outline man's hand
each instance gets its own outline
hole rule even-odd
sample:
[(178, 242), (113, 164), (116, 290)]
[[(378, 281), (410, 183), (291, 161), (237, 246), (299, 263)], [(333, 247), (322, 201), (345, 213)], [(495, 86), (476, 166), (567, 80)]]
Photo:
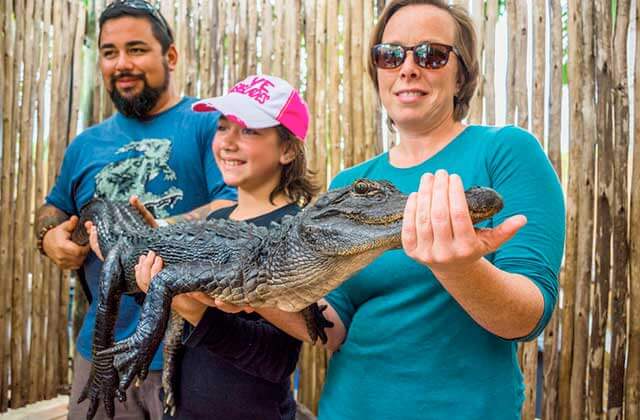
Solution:
[(89, 245), (81, 246), (71, 240), (71, 234), (74, 230), (78, 222), (78, 216), (72, 216), (72, 217), (53, 228), (48, 231), (43, 238), (42, 245), (47, 256), (58, 266), (62, 269), (79, 269), (82, 265), (90, 249)]

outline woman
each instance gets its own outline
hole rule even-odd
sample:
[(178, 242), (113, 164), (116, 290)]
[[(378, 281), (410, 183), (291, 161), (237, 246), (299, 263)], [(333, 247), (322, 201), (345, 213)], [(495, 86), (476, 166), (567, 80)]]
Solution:
[[(564, 245), (564, 200), (558, 179), (537, 140), (530, 133), (515, 127), (470, 126), (463, 123), (478, 80), (478, 64), (473, 23), (465, 10), (442, 1), (393, 0), (386, 6), (373, 32), (368, 71), (400, 141), (397, 146), (367, 162), (339, 173), (330, 187), (341, 187), (360, 177), (389, 180), (411, 196), (406, 208), (402, 236), (403, 250), (389, 251), (326, 297), (329, 307), (325, 314), (336, 326), (329, 330), (329, 349), (333, 351), (319, 408), (319, 419), (357, 419), (366, 418), (401, 419), (517, 419), (524, 399), (522, 376), (516, 358), (517, 341), (535, 339), (550, 319), (557, 297), (557, 277)], [(504, 196), (505, 208), (477, 232), (472, 226), (464, 198), (463, 189), (473, 185), (491, 186)], [(266, 316), (291, 334), (307, 340), (299, 317), (259, 310)]]

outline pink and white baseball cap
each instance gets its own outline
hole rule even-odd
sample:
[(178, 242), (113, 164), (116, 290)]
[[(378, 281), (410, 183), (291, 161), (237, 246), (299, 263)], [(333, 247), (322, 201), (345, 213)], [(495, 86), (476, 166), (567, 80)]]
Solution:
[(200, 100), (192, 105), (192, 109), (197, 112), (204, 112), (219, 111), (228, 119), (244, 127), (255, 129), (272, 127), (282, 125), (291, 131), (295, 136), (304, 141), (308, 130), (309, 120), (309, 112), (307, 106), (296, 90), (286, 81), (276, 77), (267, 75), (253, 75), (238, 83), (224, 96), (217, 97)]

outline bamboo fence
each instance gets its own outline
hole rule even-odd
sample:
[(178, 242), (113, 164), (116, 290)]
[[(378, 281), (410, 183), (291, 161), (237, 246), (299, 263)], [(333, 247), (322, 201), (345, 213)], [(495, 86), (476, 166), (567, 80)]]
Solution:
[[(536, 342), (522, 345), (519, 354), (526, 383), (524, 419), (533, 419), (537, 394), (544, 419), (603, 418), (640, 419), (640, 138), (640, 86), (632, 81), (640, 79), (640, 48), (639, 1), (513, 0), (456, 0), (472, 12), (479, 34), (482, 75), (469, 115), (469, 123), (516, 124), (532, 131), (540, 140), (565, 187), (567, 202), (567, 245), (560, 281), (561, 303), (544, 333), (541, 359)], [(76, 290), (73, 276), (60, 271), (34, 250), (33, 225), (35, 212), (54, 181), (66, 146), (79, 128), (94, 124), (112, 114), (113, 108), (96, 69), (96, 18), (105, 6), (105, 0), (0, 0), (1, 167), (0, 246), (0, 413), (68, 391), (72, 345), (69, 320), (82, 312), (82, 292)], [(176, 34), (180, 63), (175, 75), (184, 94), (205, 97), (221, 94), (233, 83), (257, 71), (281, 76), (302, 91), (313, 115), (307, 144), (310, 164), (324, 186), (341, 169), (363, 161), (395, 144), (366, 73), (367, 42), (384, 0), (166, 0), (157, 2)], [(298, 400), (316, 410), (328, 361), (325, 351), (305, 345), (301, 358)], [(537, 361), (542, 359), (543, 383), (536, 384)], [(568, 141), (561, 142), (562, 131), (568, 132)], [(567, 96), (568, 107), (562, 108), (563, 96)]]

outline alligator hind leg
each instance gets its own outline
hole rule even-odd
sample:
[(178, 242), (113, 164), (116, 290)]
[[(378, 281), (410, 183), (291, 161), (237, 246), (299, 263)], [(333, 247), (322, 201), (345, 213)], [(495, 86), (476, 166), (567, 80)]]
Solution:
[(120, 257), (122, 250), (126, 248), (124, 243), (120, 242), (110, 251), (104, 263), (99, 282), (100, 290), (95, 325), (92, 350), (92, 365), (88, 380), (78, 400), (78, 404), (89, 397), (89, 406), (87, 414), (87, 419), (93, 418), (97, 410), (101, 398), (108, 416), (114, 418), (114, 399), (117, 395), (122, 402), (126, 398), (125, 394), (118, 391), (118, 374), (113, 365), (113, 356), (97, 354), (101, 351), (113, 345), (115, 324), (118, 314), (119, 304), (123, 289), (124, 278)]
[(184, 319), (174, 311), (172, 311), (167, 330), (165, 334), (164, 349), (164, 356), (162, 378), (162, 384), (164, 392), (164, 412), (174, 416), (176, 407), (176, 399), (175, 386), (177, 378), (176, 375), (179, 352), (182, 346), (182, 336), (184, 324)]
[(137, 376), (142, 380), (147, 371), (155, 351), (161, 342), (170, 317), (171, 299), (178, 294), (195, 291), (202, 291), (207, 292), (213, 289), (229, 289), (230, 282), (238, 278), (238, 268), (234, 266), (217, 265), (207, 261), (194, 261), (186, 263), (171, 265), (163, 269), (152, 279), (142, 308), (141, 315), (137, 328), (134, 334), (128, 338), (119, 342), (113, 347), (99, 353), (99, 355), (115, 355), (114, 364), (120, 375), (119, 391), (124, 392), (129, 387), (133, 379)]
[(323, 344), (327, 344), (327, 336), (324, 330), (326, 328), (331, 328), (335, 325), (325, 318), (323, 312), (327, 309), (327, 305), (318, 305), (317, 303), (313, 303), (301, 311), (305, 321), (308, 333), (313, 343), (315, 343), (319, 337)]

